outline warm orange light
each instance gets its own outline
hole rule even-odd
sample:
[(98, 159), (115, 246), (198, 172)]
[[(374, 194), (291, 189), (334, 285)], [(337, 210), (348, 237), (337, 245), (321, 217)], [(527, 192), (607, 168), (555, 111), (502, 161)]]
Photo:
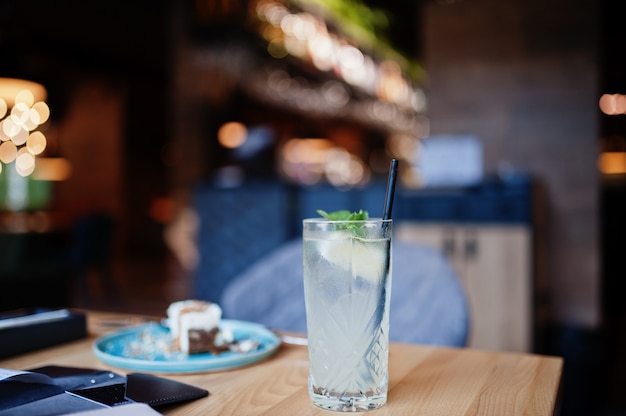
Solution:
[(21, 79), (7, 78), (0, 78), (0, 97), (7, 103), (8, 108), (12, 108), (17, 102), (25, 102), (29, 107), (33, 105), (34, 102), (43, 101), (47, 98), (47, 93), (45, 87), (38, 83)]
[(10, 141), (6, 141), (0, 145), (0, 161), (6, 164), (12, 163), (15, 159), (17, 155), (17, 148), (14, 143)]
[(270, 55), (275, 58), (284, 58), (289, 54), (285, 47), (284, 39), (280, 38), (276, 38), (268, 43), (267, 50)]
[(165, 224), (173, 220), (175, 211), (175, 206), (174, 202), (171, 198), (165, 197), (160, 198), (155, 198), (150, 205), (149, 213), (151, 218), (160, 223)]
[(600, 110), (604, 113), (608, 115), (617, 115), (626, 113), (626, 96), (622, 94), (603, 94), (599, 100), (599, 104)]
[(0, 78), (0, 162), (7, 163), (15, 162), (15, 168), (19, 175), (28, 177), (34, 170), (36, 165), (35, 156), (40, 154), (46, 149), (46, 137), (37, 129), (49, 119), (50, 111), (45, 101), (47, 94), (45, 87), (35, 82), (11, 78)]
[(39, 131), (35, 131), (29, 135), (27, 140), (26, 145), (29, 151), (34, 155), (38, 155), (42, 153), (45, 149), (47, 145), (47, 140), (43, 133)]
[(236, 148), (242, 145), (246, 141), (247, 135), (247, 128), (242, 123), (238, 122), (228, 122), (222, 125), (218, 131), (218, 140), (221, 145), (227, 148)]
[(18, 150), (17, 155), (15, 159), (15, 168), (19, 175), (24, 176), (28, 176), (34, 171), (35, 167), (35, 158), (28, 150), (28, 149), (24, 147)]
[(607, 175), (622, 174), (626, 174), (626, 152), (604, 152), (599, 155), (598, 161), (598, 168), (600, 172)]
[(33, 179), (51, 181), (61, 181), (66, 180), (70, 177), (72, 170), (70, 162), (64, 158), (37, 158), (36, 165), (32, 175)]
[(320, 164), (324, 162), (326, 157), (326, 152), (334, 146), (328, 139), (318, 138), (309, 138), (305, 139), (295, 138), (286, 142), (283, 149), (283, 156), (289, 163)]
[(283, 173), (293, 180), (302, 183), (311, 185), (320, 182), (324, 176), (333, 185), (339, 187), (352, 187), (368, 182), (372, 173), (365, 163), (356, 156), (351, 154), (344, 148), (338, 146), (328, 139), (322, 138), (294, 138), (287, 141), (282, 149), (282, 159), (281, 166)]
[(42, 124), (46, 122), (49, 118), (50, 114), (50, 110), (47, 104), (43, 100), (35, 103), (32, 107), (31, 112), (31, 119), (36, 119), (38, 116), (38, 124)]

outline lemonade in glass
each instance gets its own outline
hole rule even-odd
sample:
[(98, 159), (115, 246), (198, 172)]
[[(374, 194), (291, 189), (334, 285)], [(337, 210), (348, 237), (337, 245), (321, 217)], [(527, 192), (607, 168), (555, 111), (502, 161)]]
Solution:
[(381, 407), (387, 401), (388, 370), (389, 308), (391, 281), (391, 238), (392, 220), (373, 219), (350, 221), (331, 220), (320, 218), (303, 220), (303, 257), (305, 297), (307, 320), (309, 360), (309, 394), (314, 404), (325, 409), (339, 411), (365, 411)]

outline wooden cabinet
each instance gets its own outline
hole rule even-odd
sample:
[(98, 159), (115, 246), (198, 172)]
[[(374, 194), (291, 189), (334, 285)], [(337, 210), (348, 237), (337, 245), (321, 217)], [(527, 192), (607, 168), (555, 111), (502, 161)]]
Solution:
[(504, 351), (530, 352), (533, 344), (532, 333), (532, 240), (530, 227), (522, 224), (495, 224), (433, 223), (410, 221), (402, 221), (394, 226), (395, 237), (400, 240), (416, 242), (440, 249), (444, 252), (457, 272), (467, 294), (470, 308), (471, 324), (469, 346), (475, 348)]

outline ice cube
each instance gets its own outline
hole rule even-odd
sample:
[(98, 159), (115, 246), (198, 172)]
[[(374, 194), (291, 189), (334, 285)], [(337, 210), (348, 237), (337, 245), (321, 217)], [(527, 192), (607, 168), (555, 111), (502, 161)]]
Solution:
[(373, 283), (377, 283), (380, 279), (386, 264), (386, 259), (385, 240), (365, 240), (355, 237), (353, 237), (346, 233), (336, 232), (331, 239), (323, 240), (319, 242), (319, 249), (320, 253), (325, 259), (336, 267), (346, 270), (352, 270), (354, 276), (358, 276)]

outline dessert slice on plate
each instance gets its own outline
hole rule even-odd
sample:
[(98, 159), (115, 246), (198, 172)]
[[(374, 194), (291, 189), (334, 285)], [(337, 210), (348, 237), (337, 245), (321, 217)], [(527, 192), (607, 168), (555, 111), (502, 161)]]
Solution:
[(216, 354), (229, 350), (229, 346), (233, 341), (233, 336), (231, 332), (220, 330), (219, 326), (222, 315), (222, 309), (215, 303), (198, 300), (183, 300), (171, 303), (167, 310), (167, 321), (173, 341), (174, 347), (187, 354), (210, 352)]

